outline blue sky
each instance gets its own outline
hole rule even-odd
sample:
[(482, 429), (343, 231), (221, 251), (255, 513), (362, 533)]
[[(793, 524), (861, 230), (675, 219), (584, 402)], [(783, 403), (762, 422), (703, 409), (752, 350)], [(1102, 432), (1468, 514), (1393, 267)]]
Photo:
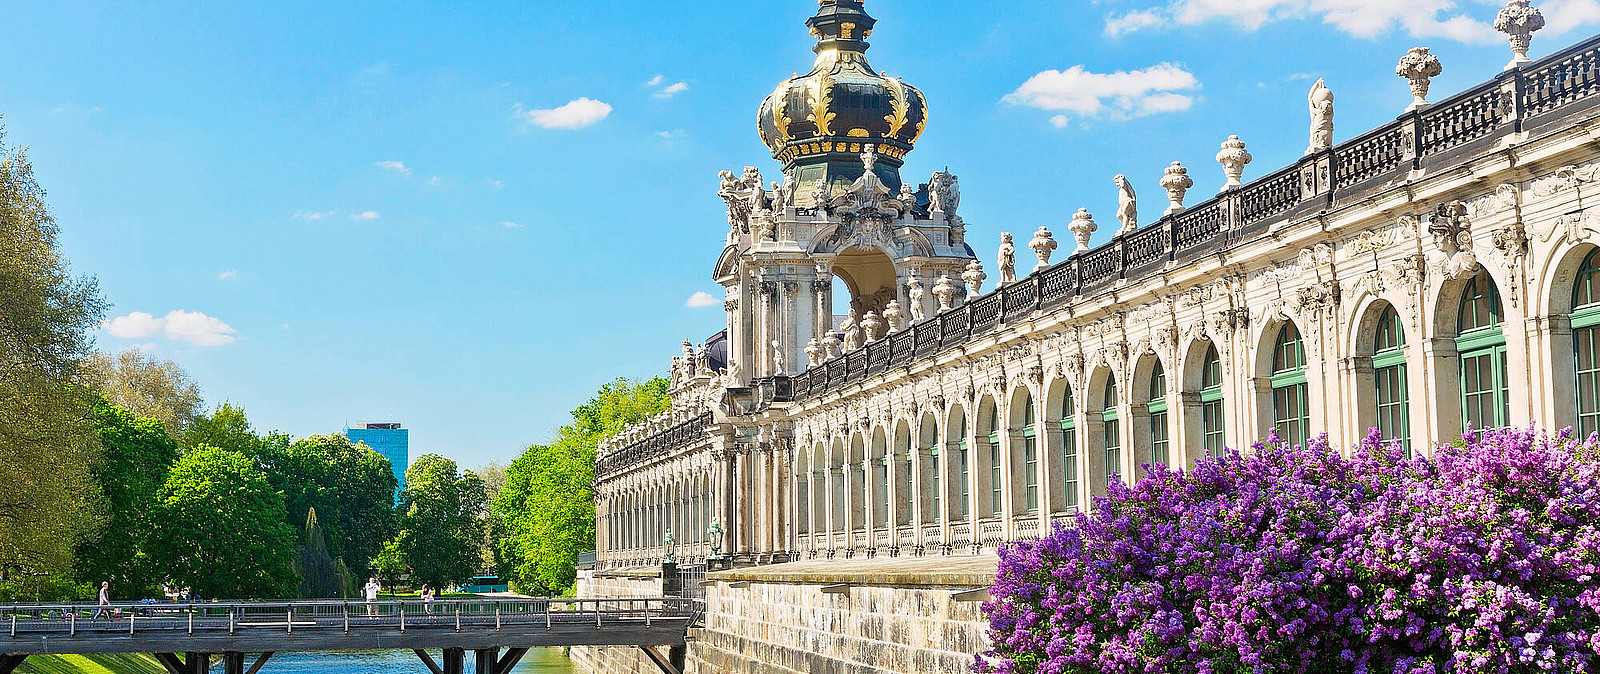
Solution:
[[(102, 349), (143, 348), (183, 364), (202, 385), (208, 401), (242, 404), (260, 428), (303, 434), (337, 432), (347, 421), (397, 419), (411, 428), (412, 453), (441, 452), (468, 466), (513, 458), (529, 443), (541, 442), (606, 379), (661, 374), (683, 338), (703, 339), (724, 323), (720, 306), (685, 306), (695, 292), (722, 293), (707, 278), (727, 231), (715, 173), (752, 164), (779, 173), (754, 131), (757, 105), (783, 77), (809, 69), (811, 40), (802, 24), (814, 0), (748, 3), (582, 2), (100, 3), (57, 0), (4, 3), (0, 107), (9, 143), (29, 147), (76, 271), (96, 275), (113, 307), (97, 341)], [(1064, 238), (1072, 211), (1086, 206), (1110, 235), (1117, 173), (1127, 174), (1144, 199), (1146, 220), (1158, 211), (1162, 167), (1181, 159), (1197, 182), (1191, 200), (1211, 195), (1224, 181), (1213, 155), (1228, 134), (1240, 134), (1255, 157), (1246, 180), (1296, 160), (1307, 143), (1306, 90), (1320, 76), (1336, 94), (1336, 142), (1398, 116), (1410, 99), (1394, 63), (1411, 46), (1429, 46), (1445, 65), (1431, 96), (1437, 100), (1494, 75), (1511, 55), (1488, 26), (1499, 4), (1469, 0), (1131, 0), (1127, 2), (868, 0), (879, 23), (869, 56), (875, 66), (923, 89), (932, 104), (929, 126), (905, 171), (918, 181), (945, 165), (961, 177), (968, 240), (989, 265), (1001, 230), (1026, 235), (1043, 224)], [(1548, 0), (1532, 52), (1535, 58), (1593, 34), (1600, 19), (1598, 0)]]

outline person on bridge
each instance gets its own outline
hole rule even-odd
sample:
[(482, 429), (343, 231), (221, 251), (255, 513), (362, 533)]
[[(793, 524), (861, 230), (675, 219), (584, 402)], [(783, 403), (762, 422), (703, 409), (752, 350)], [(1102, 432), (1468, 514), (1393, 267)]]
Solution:
[(420, 595), (425, 607), (425, 613), (431, 615), (433, 612), (434, 591), (427, 585), (423, 585), (420, 591)]
[(98, 595), (98, 607), (91, 619), (97, 619), (103, 615), (113, 615), (109, 607), (110, 603), (109, 592), (109, 581), (103, 581), (100, 587)]
[(375, 614), (374, 602), (376, 601), (380, 586), (376, 578), (370, 578), (364, 587), (366, 604), (367, 604), (367, 614), (370, 616)]

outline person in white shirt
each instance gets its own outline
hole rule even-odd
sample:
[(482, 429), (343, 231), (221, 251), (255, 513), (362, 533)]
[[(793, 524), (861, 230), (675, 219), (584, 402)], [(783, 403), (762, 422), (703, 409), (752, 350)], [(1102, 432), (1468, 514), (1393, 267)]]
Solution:
[(374, 603), (377, 599), (380, 586), (375, 578), (370, 578), (368, 582), (364, 587), (367, 606), (367, 615), (375, 615), (375, 610)]

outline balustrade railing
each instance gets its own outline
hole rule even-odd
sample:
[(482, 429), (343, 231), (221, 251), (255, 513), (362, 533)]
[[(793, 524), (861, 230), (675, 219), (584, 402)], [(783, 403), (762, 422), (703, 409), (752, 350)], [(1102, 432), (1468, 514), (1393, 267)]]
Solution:
[(1017, 517), (1013, 523), (1013, 532), (1012, 539), (1020, 541), (1027, 540), (1035, 540), (1039, 538), (1040, 530), (1040, 519), (1035, 515)]
[(977, 543), (986, 549), (995, 549), (1005, 542), (1004, 526), (1002, 521), (992, 519), (990, 520), (983, 520), (979, 522), (979, 537)]
[(971, 545), (973, 541), (973, 537), (972, 526), (970, 522), (963, 521), (953, 524), (950, 529), (950, 540), (948, 541), (949, 547), (958, 550), (965, 548)]

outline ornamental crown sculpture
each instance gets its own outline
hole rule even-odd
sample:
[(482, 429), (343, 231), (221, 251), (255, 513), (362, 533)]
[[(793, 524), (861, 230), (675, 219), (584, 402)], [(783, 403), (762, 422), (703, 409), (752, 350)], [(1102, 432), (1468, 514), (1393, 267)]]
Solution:
[[(774, 156), (804, 186), (820, 179), (830, 186), (848, 185), (863, 173), (859, 154), (868, 143), (875, 145), (879, 154), (878, 175), (894, 194), (900, 190), (899, 167), (926, 126), (927, 101), (918, 89), (872, 69), (863, 53), (870, 47), (866, 41), (876, 23), (859, 0), (821, 0), (817, 14), (805, 22), (816, 39), (814, 67), (809, 73), (784, 80), (760, 106), (757, 131)], [(814, 202), (811, 194), (796, 195), (797, 201)], [(815, 203), (795, 203), (804, 208)]]

